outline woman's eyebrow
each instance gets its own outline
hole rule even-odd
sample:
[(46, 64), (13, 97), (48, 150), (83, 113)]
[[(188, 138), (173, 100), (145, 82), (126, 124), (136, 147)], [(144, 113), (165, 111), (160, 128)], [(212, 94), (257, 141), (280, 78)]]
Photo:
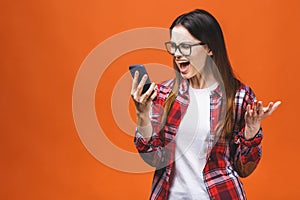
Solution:
[(190, 44), (197, 43), (196, 41), (179, 41), (179, 43), (176, 42), (172, 40), (169, 41), (176, 43), (177, 44), (182, 44), (183, 43), (188, 44), (192, 43)]

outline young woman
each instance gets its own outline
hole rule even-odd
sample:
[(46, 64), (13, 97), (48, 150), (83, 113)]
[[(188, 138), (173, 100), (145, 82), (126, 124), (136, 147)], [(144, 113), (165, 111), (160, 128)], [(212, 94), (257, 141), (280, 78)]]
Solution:
[(169, 80), (157, 85), (153, 83), (147, 92), (142, 94), (142, 88), (146, 80), (145, 75), (139, 84), (137, 71), (133, 80), (131, 95), (136, 105), (137, 123), (135, 142), (137, 149), (144, 160), (156, 168), (150, 200), (175, 200), (192, 199), (206, 200), (210, 199), (237, 200), (246, 199), (245, 193), (239, 177), (246, 177), (254, 171), (262, 155), (261, 142), (263, 135), (261, 127), (261, 121), (272, 113), (279, 106), (280, 102), (269, 103), (267, 107), (263, 107), (262, 102), (256, 100), (253, 91), (237, 79), (233, 73), (227, 54), (221, 29), (215, 18), (209, 13), (203, 10), (195, 10), (178, 17), (170, 27), (170, 41), (165, 43), (167, 51), (174, 57), (174, 67), (176, 78)]

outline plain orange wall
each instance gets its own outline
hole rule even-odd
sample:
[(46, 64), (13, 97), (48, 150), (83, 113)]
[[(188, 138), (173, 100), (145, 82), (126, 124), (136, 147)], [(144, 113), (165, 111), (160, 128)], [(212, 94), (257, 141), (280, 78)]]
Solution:
[[(300, 137), (298, 125), (299, 111), (298, 101), (300, 88), (298, 81), (299, 77), (300, 15), (299, 10), (300, 4), (299, 0), (255, 0), (251, 1), (229, 0), (224, 1), (214, 0), (187, 0), (139, 1), (135, 0), (121, 1), (103, 1), (99, 0), (77, 1), (63, 0), (41, 1), (35, 0), (13, 1), (3, 0), (0, 7), (1, 37), (0, 81), (1, 93), (0, 103), (1, 107), (0, 174), (0, 199), (21, 199), (25, 200), (44, 199), (70, 199), (75, 200), (90, 199), (148, 199), (151, 185), (152, 173), (134, 174), (119, 172), (104, 165), (94, 158), (85, 148), (79, 138), (74, 123), (72, 112), (72, 93), (74, 81), (81, 64), (90, 51), (100, 43), (111, 36), (126, 30), (141, 27), (168, 27), (175, 17), (184, 12), (199, 8), (207, 9), (217, 18), (223, 29), (231, 61), (235, 71), (243, 81), (254, 89), (258, 98), (265, 101), (281, 100), (283, 103), (273, 116), (263, 122), (265, 137), (263, 141), (263, 157), (259, 166), (252, 176), (243, 180), (249, 200), (284, 199), (296, 199), (300, 197), (299, 184), (299, 141)], [(104, 105), (110, 102), (111, 94), (109, 90), (102, 91), (98, 89), (96, 96), (97, 110), (100, 121), (105, 122), (109, 138), (123, 148), (134, 151), (132, 137), (124, 136), (114, 124), (109, 106)], [(169, 62), (164, 53), (153, 52), (140, 57), (138, 52), (116, 60), (99, 83), (99, 86), (114, 83), (127, 69), (127, 63)]]

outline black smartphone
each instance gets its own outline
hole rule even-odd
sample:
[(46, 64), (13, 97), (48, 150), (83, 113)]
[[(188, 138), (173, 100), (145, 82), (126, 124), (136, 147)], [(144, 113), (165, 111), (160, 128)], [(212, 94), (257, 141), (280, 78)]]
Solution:
[(145, 66), (141, 64), (138, 64), (134, 65), (128, 66), (131, 74), (133, 78), (136, 71), (140, 72), (139, 73), (138, 82), (139, 84), (141, 80), (144, 75), (147, 74), (147, 79), (143, 88), (142, 93), (143, 94), (148, 90), (151, 84), (151, 82), (148, 74), (145, 67), (143, 67)]

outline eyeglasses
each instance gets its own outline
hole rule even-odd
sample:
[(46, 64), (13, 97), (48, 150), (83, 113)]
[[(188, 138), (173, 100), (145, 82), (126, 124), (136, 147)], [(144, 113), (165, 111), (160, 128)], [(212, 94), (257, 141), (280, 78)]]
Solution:
[(191, 47), (199, 45), (205, 45), (205, 43), (199, 42), (201, 43), (194, 44), (190, 44), (182, 43), (178, 45), (177, 46), (174, 42), (168, 41), (170, 42), (165, 42), (165, 46), (167, 51), (172, 55), (174, 55), (177, 49), (179, 49), (179, 52), (184, 56), (189, 56), (191, 53)]

